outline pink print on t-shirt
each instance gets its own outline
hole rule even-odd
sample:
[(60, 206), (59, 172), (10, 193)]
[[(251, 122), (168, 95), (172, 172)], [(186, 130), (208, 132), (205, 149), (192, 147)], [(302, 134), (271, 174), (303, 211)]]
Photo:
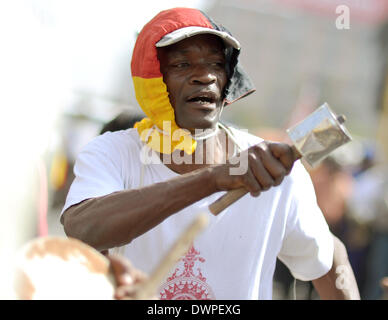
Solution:
[(199, 255), (201, 254), (192, 246), (187, 253), (182, 259), (184, 269), (182, 272), (179, 267), (175, 269), (174, 273), (169, 277), (168, 277), (166, 282), (161, 286), (160, 295), (160, 300), (209, 300), (216, 299), (210, 287), (206, 282), (206, 279), (203, 275), (200, 268), (196, 268), (197, 273), (194, 273), (194, 266), (196, 262), (204, 263), (205, 259)]

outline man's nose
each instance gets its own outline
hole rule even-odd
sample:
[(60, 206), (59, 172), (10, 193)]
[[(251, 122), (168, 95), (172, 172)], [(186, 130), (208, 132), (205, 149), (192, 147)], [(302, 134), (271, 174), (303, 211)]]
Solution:
[(209, 67), (205, 65), (199, 65), (194, 68), (190, 79), (190, 83), (193, 84), (210, 84), (216, 82), (217, 78), (216, 74)]

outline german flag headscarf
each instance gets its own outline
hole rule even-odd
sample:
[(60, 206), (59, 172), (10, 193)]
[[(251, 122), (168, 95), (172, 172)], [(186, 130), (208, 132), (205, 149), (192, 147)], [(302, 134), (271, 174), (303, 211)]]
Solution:
[[(175, 149), (183, 150), (188, 154), (192, 154), (196, 147), (196, 142), (191, 136), (189, 131), (178, 127), (175, 121), (174, 111), (169, 100), (167, 88), (163, 80), (157, 55), (157, 47), (165, 46), (176, 42), (199, 33), (212, 33), (221, 36), (226, 44), (226, 52), (228, 83), (226, 87), (224, 101), (226, 105), (231, 103), (253, 92), (254, 90), (252, 83), (238, 63), (238, 57), (240, 50), (238, 43), (224, 27), (216, 23), (199, 10), (187, 8), (175, 8), (160, 12), (149, 22), (143, 28), (138, 36), (134, 49), (131, 64), (132, 75), (137, 101), (147, 117), (135, 124), (141, 139), (152, 149), (160, 153), (171, 154)], [(166, 132), (166, 121), (169, 125)]]

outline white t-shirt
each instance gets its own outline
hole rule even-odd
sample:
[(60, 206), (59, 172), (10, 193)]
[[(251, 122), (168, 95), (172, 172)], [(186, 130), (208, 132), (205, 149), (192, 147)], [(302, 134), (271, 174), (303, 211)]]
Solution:
[[(191, 249), (175, 267), (160, 288), (160, 299), (272, 299), (272, 283), (277, 256), (288, 267), (295, 278), (306, 281), (315, 279), (327, 273), (332, 266), (333, 252), (333, 240), (327, 224), (316, 202), (315, 192), (308, 173), (298, 160), (289, 176), (285, 178), (280, 186), (274, 187), (257, 197), (248, 194), (215, 217), (209, 212), (209, 226), (197, 237)], [(170, 179), (178, 175), (160, 162), (141, 166), (140, 154), (144, 144), (140, 141), (136, 128), (112, 133), (108, 132), (92, 140), (78, 156), (74, 169), (75, 179), (69, 191), (62, 213), (69, 207), (86, 199), (106, 195), (117, 191), (145, 186)], [(198, 213), (209, 211), (208, 206), (226, 192), (219, 192), (201, 200), (171, 216), (155, 227), (126, 245), (121, 252), (138, 268), (150, 274), (168, 251), (182, 231), (189, 225)], [(239, 130), (231, 129), (242, 150), (260, 142), (260, 138)]]

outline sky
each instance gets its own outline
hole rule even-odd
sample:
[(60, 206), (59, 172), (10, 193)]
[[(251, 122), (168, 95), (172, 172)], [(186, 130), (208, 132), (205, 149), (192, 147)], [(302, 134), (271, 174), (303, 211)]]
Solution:
[[(129, 96), (125, 89), (133, 84), (129, 81), (130, 75), (130, 64), (131, 50), (134, 44), (136, 33), (140, 31), (143, 25), (161, 10), (177, 6), (203, 8), (205, 1), (200, 0), (184, 1), (169, 0), (157, 1), (153, 0), (139, 1), (120, 0), (110, 1), (94, 1), (90, 0), (76, 1), (56, 1), (49, 12), (53, 20), (53, 27), (57, 35), (63, 39), (62, 46), (66, 52), (70, 62), (72, 72), (71, 83), (76, 89), (100, 96), (106, 96), (115, 99), (124, 99)], [(206, 1), (207, 5), (212, 2)]]

